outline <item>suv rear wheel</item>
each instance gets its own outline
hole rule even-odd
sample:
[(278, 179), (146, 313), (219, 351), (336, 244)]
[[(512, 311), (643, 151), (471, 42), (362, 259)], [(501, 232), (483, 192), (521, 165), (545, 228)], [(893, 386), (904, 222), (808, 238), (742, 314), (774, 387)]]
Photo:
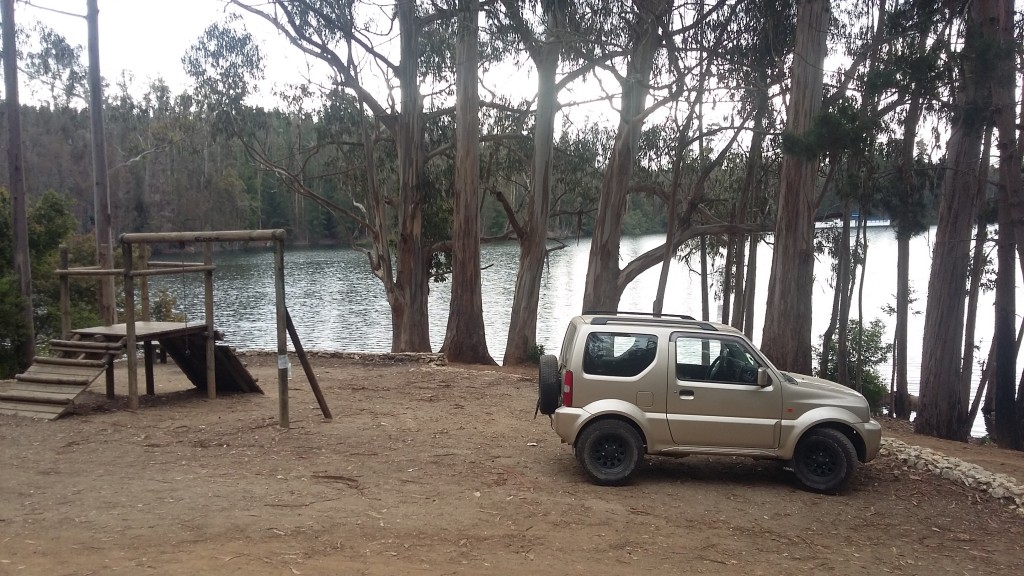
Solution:
[(593, 482), (600, 485), (620, 485), (625, 484), (641, 462), (644, 451), (643, 439), (633, 426), (620, 420), (601, 420), (591, 424), (580, 434), (575, 450), (577, 459), (586, 473)]
[(806, 487), (814, 492), (833, 494), (845, 491), (853, 475), (858, 462), (856, 450), (849, 439), (840, 431), (830, 428), (817, 428), (807, 432), (799, 442), (796, 448), (793, 461), (793, 469), (799, 481)]

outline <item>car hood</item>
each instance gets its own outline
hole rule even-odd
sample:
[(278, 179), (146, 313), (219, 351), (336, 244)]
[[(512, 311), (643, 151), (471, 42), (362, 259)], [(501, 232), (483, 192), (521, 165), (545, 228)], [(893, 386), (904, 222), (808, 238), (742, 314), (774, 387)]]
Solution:
[(788, 386), (785, 394), (787, 403), (798, 405), (803, 409), (798, 411), (807, 410), (822, 406), (830, 406), (844, 407), (858, 416), (861, 420), (867, 422), (870, 418), (870, 409), (866, 400), (859, 392), (835, 382), (812, 376), (788, 372), (782, 372), (794, 380)]

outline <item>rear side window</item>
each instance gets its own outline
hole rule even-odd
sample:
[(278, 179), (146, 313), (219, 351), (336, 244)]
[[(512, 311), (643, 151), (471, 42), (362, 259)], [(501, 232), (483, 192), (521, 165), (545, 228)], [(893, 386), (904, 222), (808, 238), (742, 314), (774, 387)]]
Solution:
[(560, 360), (563, 365), (569, 365), (571, 361), (570, 355), (575, 342), (576, 330), (577, 328), (575, 323), (570, 322), (563, 340), (560, 357)]
[(584, 373), (605, 376), (632, 377), (640, 374), (655, 361), (657, 353), (657, 337), (649, 334), (595, 333), (588, 334), (584, 353), (583, 364)]

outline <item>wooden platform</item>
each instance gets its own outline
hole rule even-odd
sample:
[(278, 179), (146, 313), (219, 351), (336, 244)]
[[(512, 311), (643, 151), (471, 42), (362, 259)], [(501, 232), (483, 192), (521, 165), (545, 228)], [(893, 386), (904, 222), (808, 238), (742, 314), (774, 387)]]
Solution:
[[(37, 357), (26, 372), (16, 376), (14, 385), (0, 392), (0, 413), (54, 420), (71, 410), (77, 397), (84, 392), (102, 375), (107, 374), (107, 397), (113, 397), (113, 360), (125, 353), (127, 329), (125, 324), (73, 330), (72, 340), (51, 340), (50, 347), (53, 357)], [(153, 395), (153, 342), (158, 342), (197, 388), (206, 389), (206, 325), (169, 322), (136, 322), (137, 341), (144, 344), (147, 392)], [(215, 348), (216, 384), (218, 392), (263, 392), (229, 346), (218, 344)]]

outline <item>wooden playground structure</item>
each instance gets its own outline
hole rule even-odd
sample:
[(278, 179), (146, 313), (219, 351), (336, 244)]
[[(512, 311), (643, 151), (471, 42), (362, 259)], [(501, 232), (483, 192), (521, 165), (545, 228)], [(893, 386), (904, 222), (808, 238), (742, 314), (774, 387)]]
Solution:
[[(102, 269), (97, 266), (68, 269), (67, 250), (62, 248), (59, 274), (61, 297), (61, 339), (49, 342), (53, 357), (37, 357), (25, 373), (16, 375), (13, 387), (0, 391), (0, 413), (54, 420), (72, 409), (75, 401), (101, 375), (106, 374), (106, 396), (114, 399), (114, 360), (127, 355), (128, 403), (130, 410), (139, 407), (137, 344), (143, 344), (146, 395), (155, 395), (153, 370), (155, 344), (159, 344), (161, 353), (170, 356), (197, 388), (206, 390), (208, 398), (215, 399), (218, 392), (263, 392), (230, 347), (216, 342), (220, 336), (214, 327), (213, 276), (216, 267), (213, 261), (213, 244), (219, 242), (273, 242), (275, 247), (274, 271), (277, 336), (279, 423), (282, 428), (289, 428), (287, 339), (289, 335), (325, 419), (332, 419), (331, 414), (287, 310), (284, 295), (284, 229), (206, 232), (140, 233), (123, 234), (120, 238), (124, 263), (122, 269)], [(122, 276), (124, 280), (125, 321), (115, 325), (72, 329), (70, 318), (70, 278), (75, 277), (98, 277)], [(150, 276), (187, 273), (204, 273), (205, 323), (151, 322), (148, 283)], [(134, 265), (135, 245), (146, 247), (159, 243), (202, 243), (204, 263), (158, 262), (142, 258), (138, 269)], [(135, 279), (139, 280), (142, 319), (136, 320), (135, 301)]]

